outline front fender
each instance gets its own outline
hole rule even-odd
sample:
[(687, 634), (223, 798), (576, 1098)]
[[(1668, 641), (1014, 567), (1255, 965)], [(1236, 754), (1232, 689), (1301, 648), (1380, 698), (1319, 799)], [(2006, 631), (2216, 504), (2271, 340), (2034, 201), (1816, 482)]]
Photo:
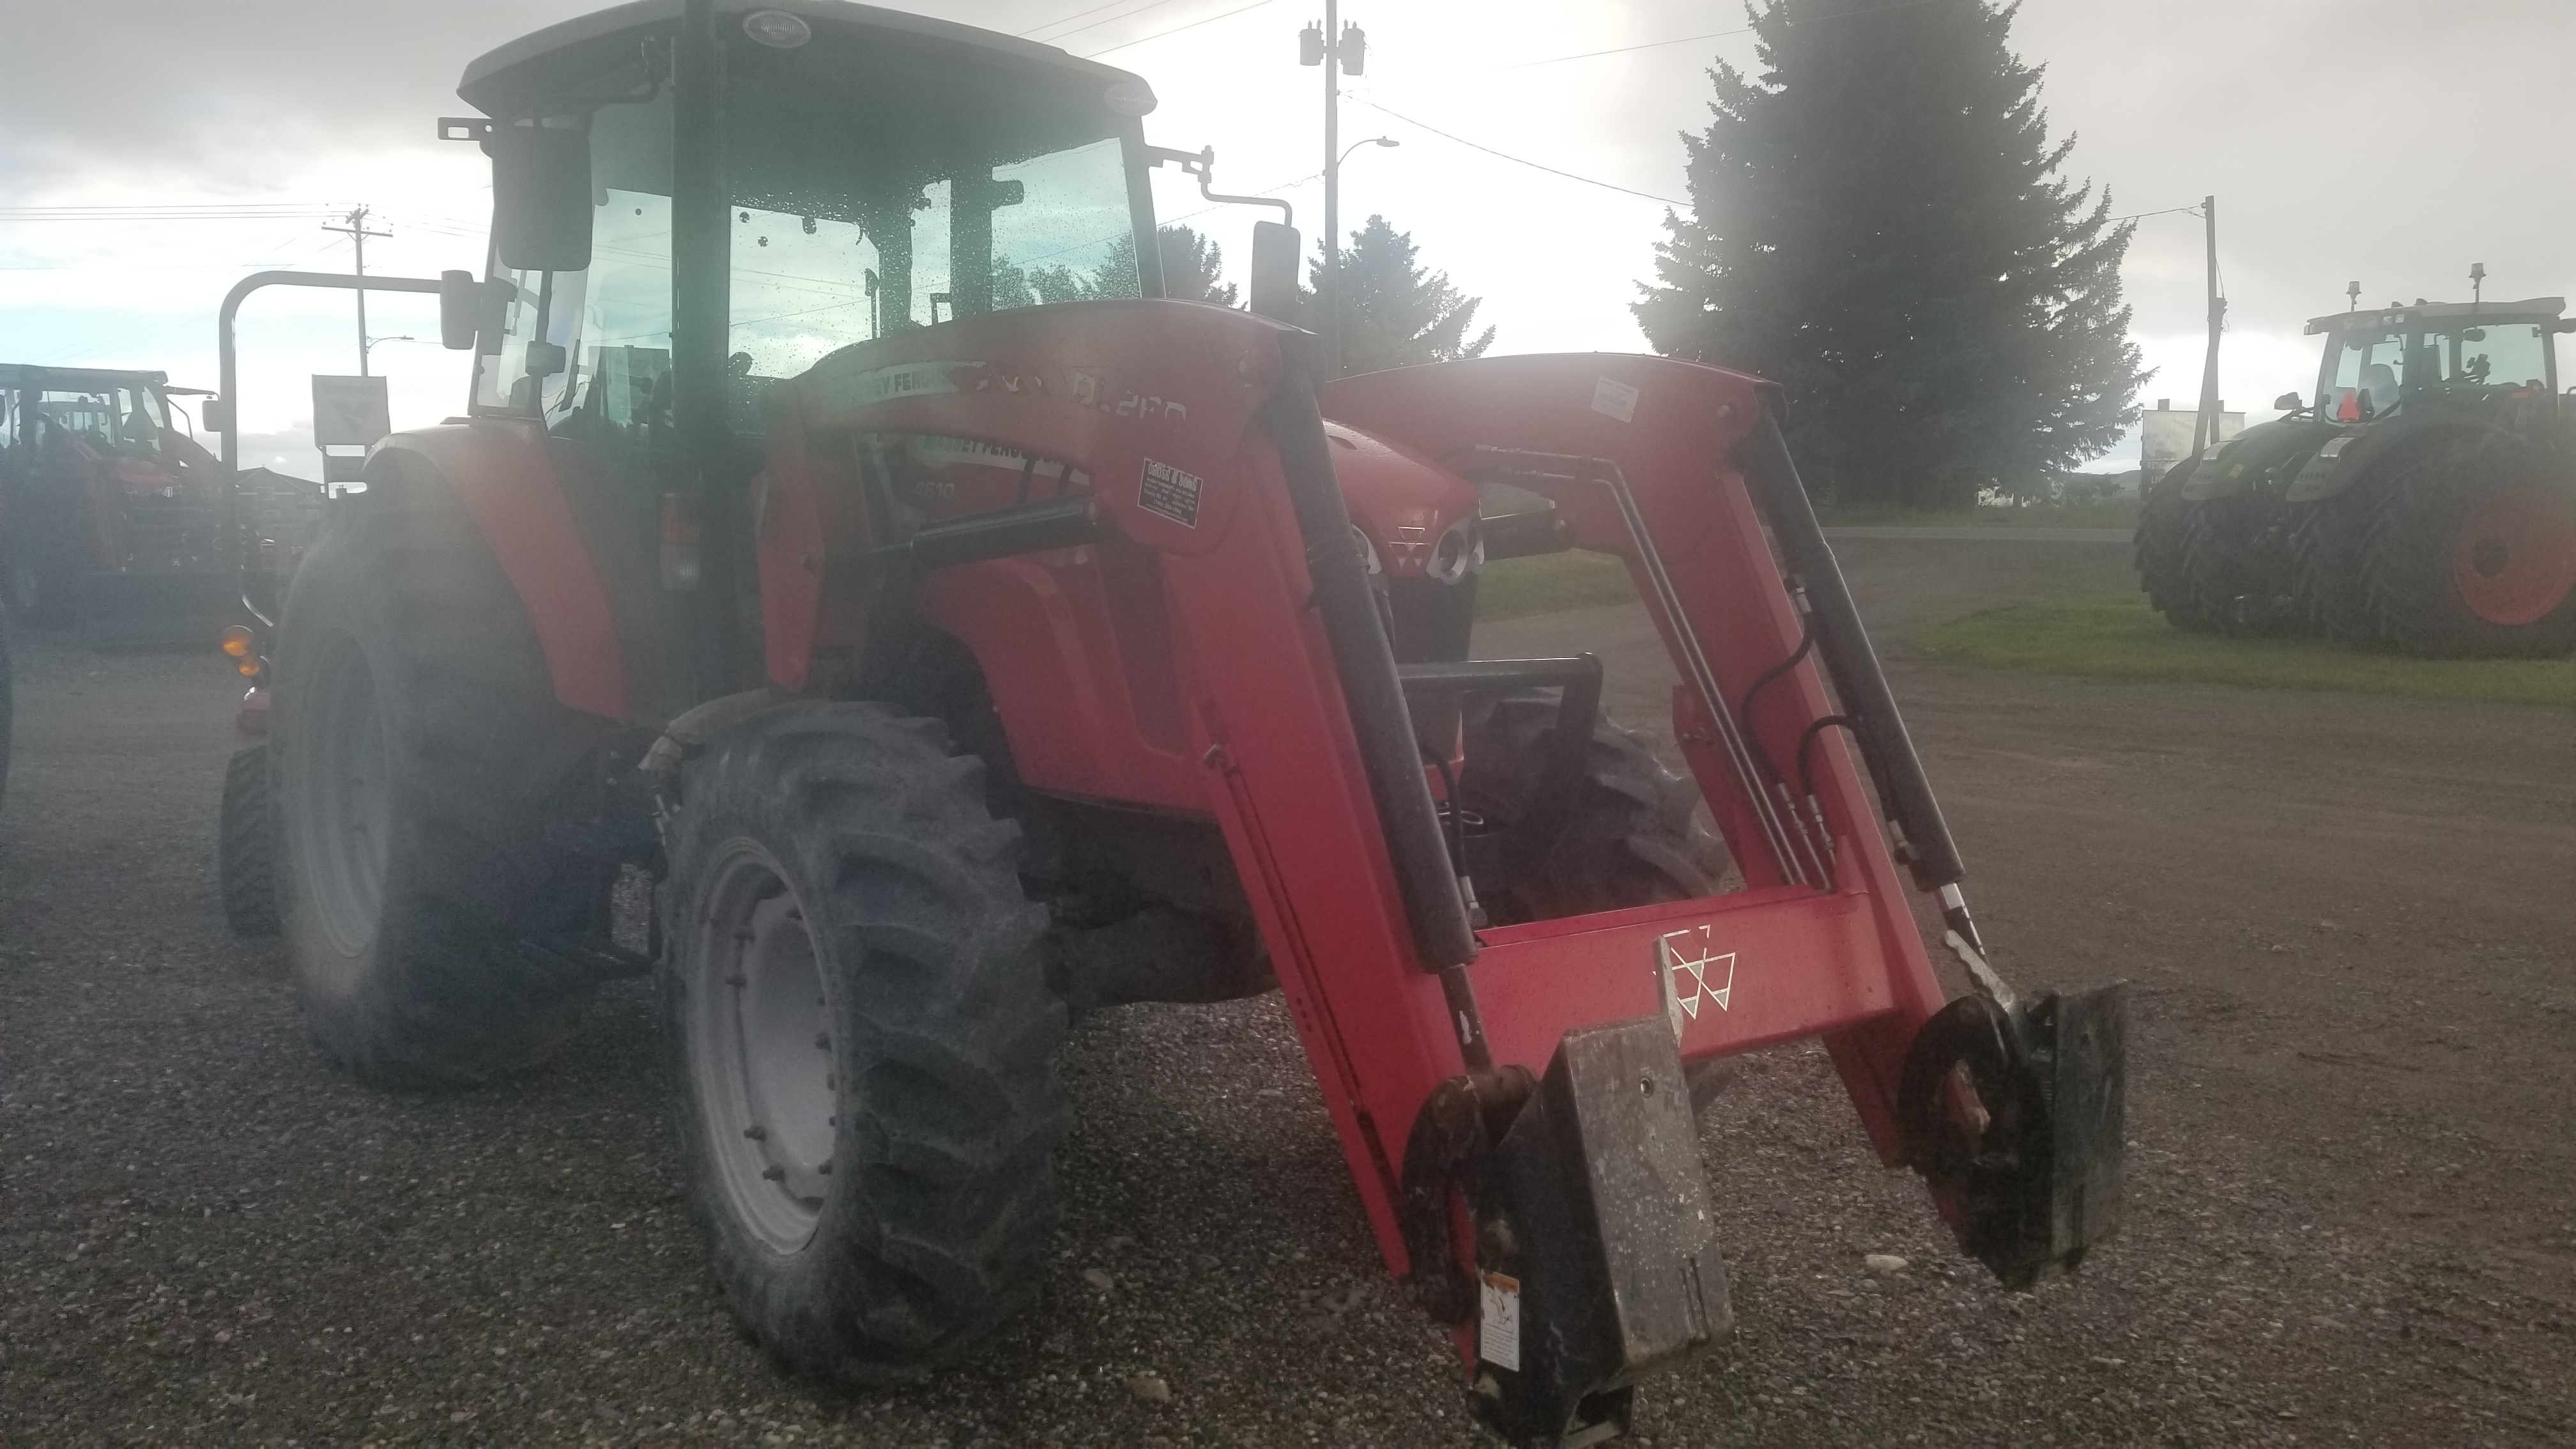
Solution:
[(2434, 439), (2459, 436), (2484, 430), (2478, 425), (2455, 418), (2408, 419), (2401, 416), (2382, 422), (2343, 426), (2310, 456), (2288, 487), (2286, 501), (2293, 503), (2319, 502), (2349, 491), (2361, 478), (2384, 461)]
[(629, 685), (614, 610), (600, 570), (574, 514), (539, 424), (521, 419), (482, 417), (388, 436), (368, 456), (369, 485), (445, 487), (459, 500), (516, 593), (539, 641), (559, 702), (574, 710), (622, 721), (631, 717)]
[(2208, 453), (2183, 486), (2183, 498), (2194, 501), (2230, 498), (2270, 488), (2292, 473), (2321, 444), (2337, 432), (2335, 425), (2301, 418), (2282, 418), (2250, 428), (2222, 447)]

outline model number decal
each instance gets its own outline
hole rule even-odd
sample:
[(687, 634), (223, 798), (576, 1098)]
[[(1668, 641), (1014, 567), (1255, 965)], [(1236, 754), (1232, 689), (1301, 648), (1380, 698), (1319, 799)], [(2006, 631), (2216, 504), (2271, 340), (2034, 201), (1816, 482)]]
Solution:
[(1195, 529), (1203, 490), (1203, 479), (1164, 463), (1145, 459), (1138, 500), (1140, 508)]

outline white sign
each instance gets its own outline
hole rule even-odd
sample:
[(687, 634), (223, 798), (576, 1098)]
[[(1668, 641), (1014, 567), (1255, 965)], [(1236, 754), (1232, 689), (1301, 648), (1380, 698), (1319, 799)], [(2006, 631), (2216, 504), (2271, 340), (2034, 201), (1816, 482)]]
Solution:
[(317, 447), (369, 446), (391, 432), (386, 379), (380, 376), (312, 376), (314, 409), (314, 440)]

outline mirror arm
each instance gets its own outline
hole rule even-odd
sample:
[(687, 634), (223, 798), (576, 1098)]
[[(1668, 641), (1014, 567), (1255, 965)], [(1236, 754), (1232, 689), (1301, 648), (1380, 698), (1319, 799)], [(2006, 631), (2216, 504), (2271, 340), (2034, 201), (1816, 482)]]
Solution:
[(1205, 147), (1199, 152), (1192, 153), (1169, 148), (1148, 146), (1144, 148), (1148, 166), (1159, 166), (1168, 162), (1197, 179), (1203, 198), (1215, 203), (1277, 207), (1282, 212), (1281, 225), (1294, 227), (1293, 210), (1290, 202), (1280, 198), (1215, 193), (1212, 189), (1213, 146)]

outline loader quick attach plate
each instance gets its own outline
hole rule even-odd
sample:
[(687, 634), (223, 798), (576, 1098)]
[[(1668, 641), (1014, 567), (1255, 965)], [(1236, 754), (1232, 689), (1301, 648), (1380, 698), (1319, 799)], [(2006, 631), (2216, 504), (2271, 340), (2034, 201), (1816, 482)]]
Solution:
[(1511, 1443), (1548, 1449), (1601, 1442), (1626, 1432), (1632, 1385), (1645, 1374), (1692, 1356), (1729, 1332), (1731, 1316), (1693, 1114), (1673, 1031), (1659, 1015), (1568, 1032), (1538, 1086), (1496, 1148), (1490, 1202), (1478, 1202), (1480, 1307), (1473, 1405), (1486, 1424)]

